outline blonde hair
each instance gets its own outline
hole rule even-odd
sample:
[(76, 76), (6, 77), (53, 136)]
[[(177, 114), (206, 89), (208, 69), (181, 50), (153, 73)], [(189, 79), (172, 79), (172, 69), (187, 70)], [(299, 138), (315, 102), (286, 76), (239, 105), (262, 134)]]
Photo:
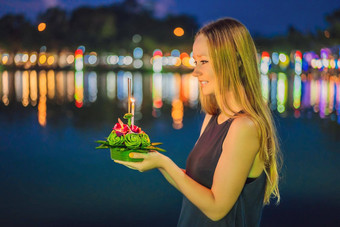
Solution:
[(267, 178), (264, 199), (264, 204), (269, 204), (271, 197), (277, 198), (277, 204), (280, 200), (280, 195), (278, 186), (279, 178), (278, 172), (281, 164), (281, 154), (275, 125), (271, 112), (262, 95), (260, 81), (260, 74), (258, 68), (257, 53), (255, 45), (249, 32), (245, 26), (237, 20), (230, 18), (223, 18), (207, 25), (201, 28), (195, 36), (202, 34), (208, 39), (208, 46), (209, 52), (216, 78), (216, 86), (214, 95), (204, 96), (200, 91), (200, 101), (204, 112), (214, 115), (220, 112), (231, 118), (237, 117), (225, 112), (223, 106), (235, 113), (237, 112), (228, 107), (228, 93), (234, 94), (235, 101), (240, 104), (245, 113), (237, 115), (239, 116), (246, 115), (250, 117), (257, 127), (260, 140), (260, 146), (259, 153), (260, 159), (264, 161), (265, 165), (264, 171), (265, 171)]

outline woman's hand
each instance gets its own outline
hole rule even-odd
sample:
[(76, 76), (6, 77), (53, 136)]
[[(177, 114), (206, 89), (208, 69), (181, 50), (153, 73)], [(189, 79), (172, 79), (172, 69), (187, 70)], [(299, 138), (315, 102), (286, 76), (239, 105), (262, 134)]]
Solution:
[(147, 153), (139, 153), (131, 152), (129, 155), (130, 159), (131, 158), (141, 159), (140, 158), (144, 159), (144, 160), (140, 162), (130, 162), (124, 161), (114, 160), (114, 162), (124, 165), (129, 168), (132, 169), (142, 172), (157, 168), (161, 168), (163, 164), (163, 160), (167, 157), (163, 155), (156, 151), (151, 151)]

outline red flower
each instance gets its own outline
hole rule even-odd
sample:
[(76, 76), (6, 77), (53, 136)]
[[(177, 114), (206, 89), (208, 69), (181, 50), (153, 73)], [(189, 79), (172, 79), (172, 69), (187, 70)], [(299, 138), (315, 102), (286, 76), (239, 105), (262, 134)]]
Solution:
[(116, 123), (113, 129), (114, 130), (116, 131), (117, 136), (121, 136), (123, 133), (124, 135), (129, 132), (129, 128), (128, 125), (124, 124), (122, 125), (118, 123)]
[(117, 130), (121, 129), (121, 125), (118, 123), (117, 122), (113, 128), (113, 130)]
[(127, 124), (124, 124), (123, 127), (122, 132), (125, 134), (129, 132), (129, 128)]
[(115, 131), (116, 135), (119, 137), (125, 135), (119, 131)]
[(133, 131), (135, 133), (140, 133), (141, 132), (141, 128), (137, 127), (139, 126), (133, 125), (131, 127), (131, 131)]

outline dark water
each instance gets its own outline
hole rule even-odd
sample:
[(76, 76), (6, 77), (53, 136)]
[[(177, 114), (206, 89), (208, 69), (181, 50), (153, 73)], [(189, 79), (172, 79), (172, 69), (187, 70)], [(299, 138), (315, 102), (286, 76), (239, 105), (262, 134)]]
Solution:
[[(125, 97), (125, 89), (118, 86), (124, 82), (124, 76), (114, 75), (115, 86), (113, 93), (102, 79), (106, 77), (100, 74), (90, 79), (90, 74), (84, 74), (82, 87), (75, 79), (73, 93), (68, 93), (68, 78), (66, 73), (61, 75), (63, 86), (59, 86), (57, 73), (54, 78), (55, 86), (47, 85), (44, 93), (41, 73), (37, 73), (38, 89), (38, 98), (34, 102), (34, 85), (31, 81), (35, 74), (29, 74), (29, 92), (25, 91), (25, 76), (21, 74), (9, 73), (7, 77), (9, 88), (4, 87), (6, 79), (2, 73), (0, 116), (0, 225), (6, 226), (176, 226), (180, 210), (182, 195), (169, 185), (157, 170), (141, 173), (116, 164), (111, 160), (108, 152), (104, 150), (96, 150), (94, 141), (107, 136), (116, 120), (126, 112)], [(293, 110), (288, 88), (288, 98), (284, 106), (284, 111), (273, 109), (273, 113), (281, 140), (284, 161), (281, 184), (281, 203), (277, 207), (273, 204), (264, 208), (261, 226), (339, 226), (340, 196), (340, 126), (338, 122), (336, 95), (334, 109), (330, 111), (328, 105), (324, 112), (320, 106), (302, 106), (297, 110)], [(186, 75), (137, 75), (134, 88), (138, 108), (136, 124), (142, 127), (153, 141), (161, 141), (169, 157), (181, 167), (185, 169), (185, 161), (198, 136), (203, 116), (197, 104), (195, 89)], [(77, 91), (81, 86), (83, 99), (72, 98)], [(139, 104), (137, 97), (143, 100)], [(18, 81), (22, 82), (18, 89)]]

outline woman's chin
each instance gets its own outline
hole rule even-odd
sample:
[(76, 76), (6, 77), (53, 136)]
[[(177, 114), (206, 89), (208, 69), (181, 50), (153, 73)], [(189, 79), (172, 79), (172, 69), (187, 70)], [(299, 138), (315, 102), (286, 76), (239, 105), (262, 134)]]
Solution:
[(214, 94), (214, 92), (212, 92), (207, 89), (202, 88), (204, 89), (201, 90), (201, 94), (205, 96), (208, 96)]

